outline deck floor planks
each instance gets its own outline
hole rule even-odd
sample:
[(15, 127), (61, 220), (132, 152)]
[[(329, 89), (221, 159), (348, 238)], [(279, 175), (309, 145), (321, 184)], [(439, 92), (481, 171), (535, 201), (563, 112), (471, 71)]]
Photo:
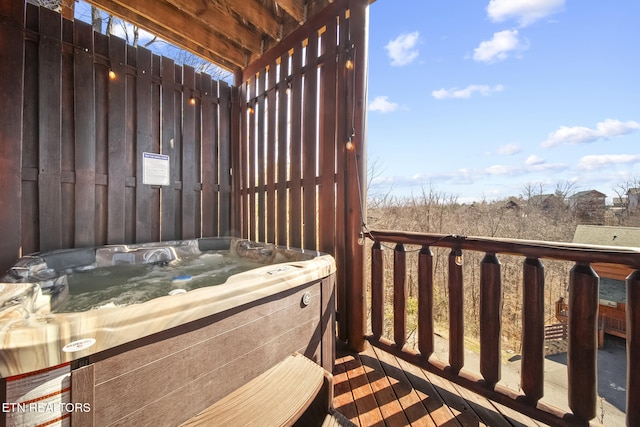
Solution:
[(360, 354), (351, 353), (343, 346), (339, 344), (337, 349), (338, 356), (334, 373), (335, 392), (334, 407), (358, 426), (444, 426), (448, 427), (461, 426), (502, 426), (506, 427), (541, 426), (545, 425), (504, 406), (476, 394), (379, 349), (370, 347)]

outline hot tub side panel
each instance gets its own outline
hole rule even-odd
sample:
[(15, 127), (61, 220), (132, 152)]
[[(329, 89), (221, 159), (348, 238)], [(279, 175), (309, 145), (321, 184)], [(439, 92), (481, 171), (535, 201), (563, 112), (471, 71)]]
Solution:
[(92, 411), (72, 414), (72, 426), (176, 425), (192, 417), (213, 403), (265, 371), (291, 353), (297, 351), (316, 361), (331, 372), (335, 357), (334, 312), (334, 274), (325, 278), (189, 324), (122, 346), (90, 356), (81, 362), (87, 364), (72, 371), (72, 402), (90, 403)]

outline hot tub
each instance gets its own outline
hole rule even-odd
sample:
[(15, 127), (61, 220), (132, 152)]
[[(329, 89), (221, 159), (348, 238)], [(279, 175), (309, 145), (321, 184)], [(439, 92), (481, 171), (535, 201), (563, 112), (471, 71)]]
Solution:
[[(8, 425), (24, 422), (26, 416), (70, 418), (77, 425), (138, 425), (143, 419), (145, 424), (173, 425), (187, 419), (294, 351), (299, 351), (331, 370), (334, 359), (334, 289), (335, 263), (331, 256), (312, 251), (296, 250), (231, 238), (209, 238), (173, 242), (132, 245), (113, 245), (90, 249), (62, 250), (22, 257), (0, 280), (0, 390), (6, 404), (0, 414)], [(32, 405), (43, 402), (58, 402), (58, 412), (42, 410), (57, 408)]]

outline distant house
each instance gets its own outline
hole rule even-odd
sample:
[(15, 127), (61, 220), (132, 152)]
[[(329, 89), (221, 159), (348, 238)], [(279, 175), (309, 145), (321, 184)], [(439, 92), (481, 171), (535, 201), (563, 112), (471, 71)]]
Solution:
[[(626, 277), (633, 272), (633, 269), (624, 265), (593, 263), (592, 267), (600, 278), (599, 324), (601, 332), (626, 338)], [(640, 227), (612, 227), (589, 225), (578, 225), (574, 234), (573, 243), (613, 246), (640, 247)]]
[(579, 222), (583, 224), (601, 225), (604, 224), (606, 205), (606, 195), (596, 190), (589, 190), (578, 192), (568, 198), (569, 208), (576, 216)]
[(627, 191), (627, 208), (629, 213), (633, 213), (637, 211), (638, 209), (639, 202), (640, 196), (640, 188), (632, 188)]
[(554, 194), (541, 194), (539, 195), (531, 196), (528, 202), (529, 206), (538, 208), (544, 211), (548, 211), (560, 207), (564, 207), (564, 202), (561, 197)]

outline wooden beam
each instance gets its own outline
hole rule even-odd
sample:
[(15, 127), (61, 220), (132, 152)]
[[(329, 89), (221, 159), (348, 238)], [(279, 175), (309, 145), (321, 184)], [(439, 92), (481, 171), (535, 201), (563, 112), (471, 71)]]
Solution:
[[(227, 9), (212, 2), (197, 2), (178, 0), (165, 0), (177, 9), (190, 15), (202, 25), (221, 36), (229, 38), (242, 47), (254, 53), (260, 53), (262, 48), (261, 38), (259, 34), (250, 30), (229, 13)], [(264, 28), (251, 21), (260, 30), (270, 35), (274, 39), (278, 37), (280, 33), (280, 27), (274, 19), (270, 19), (269, 11), (263, 7), (264, 10), (260, 10), (259, 14), (262, 14), (258, 20), (264, 23)], [(244, 6), (246, 2), (242, 1), (240, 5), (234, 5), (233, 9), (246, 9), (253, 10), (254, 6), (248, 7)], [(244, 17), (244, 11), (238, 13)], [(272, 36), (270, 32), (274, 32)]]
[(165, 3), (160, 3), (150, 0), (144, 0), (128, 3), (121, 0), (89, 0), (90, 3), (109, 13), (119, 17), (146, 30), (159, 35), (166, 40), (197, 55), (209, 60), (226, 69), (235, 70), (242, 68), (246, 65), (246, 53), (236, 45), (224, 37), (218, 35), (209, 28), (195, 22), (192, 17)]
[[(279, 41), (282, 37), (282, 32), (280, 23), (278, 22), (273, 13), (257, 0), (246, 0), (242, 1), (232, 0), (222, 0), (223, 3), (232, 10), (247, 20), (259, 30), (263, 32), (273, 39)], [(233, 32), (229, 32), (229, 34), (234, 34)]]
[(303, 24), (305, 21), (305, 15), (304, 0), (279, 0), (275, 3), (287, 12), (291, 16), (300, 24)]

